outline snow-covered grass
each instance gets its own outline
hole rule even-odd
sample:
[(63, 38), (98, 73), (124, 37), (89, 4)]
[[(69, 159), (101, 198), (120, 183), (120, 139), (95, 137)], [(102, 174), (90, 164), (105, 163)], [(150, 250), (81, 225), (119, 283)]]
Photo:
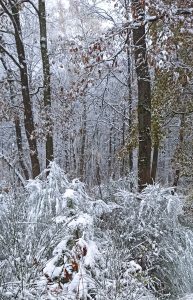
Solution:
[(11, 190), (7, 193), (1, 194), (0, 246), (1, 286), (0, 290), (2, 299), (39, 299), (46, 300), (50, 299), (109, 300), (131, 300), (164, 299), (175, 298), (186, 293), (192, 294), (193, 285), (193, 234), (191, 230), (183, 226), (179, 221), (183, 213), (183, 204), (177, 195), (171, 195), (171, 189), (162, 188), (157, 185), (147, 187), (140, 195), (136, 192), (131, 193), (125, 182), (112, 183), (112, 188), (102, 187), (105, 196), (103, 200), (89, 197), (83, 184), (77, 180), (69, 181), (62, 170), (55, 163), (51, 163), (49, 177), (40, 176), (35, 180), (28, 182), (24, 190)]

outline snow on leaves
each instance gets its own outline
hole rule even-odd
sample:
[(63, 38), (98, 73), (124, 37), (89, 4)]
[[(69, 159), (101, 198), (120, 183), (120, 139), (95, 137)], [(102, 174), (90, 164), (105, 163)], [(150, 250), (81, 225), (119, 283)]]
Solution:
[[(171, 189), (162, 189), (158, 186), (148, 186), (140, 195), (129, 192), (121, 186), (121, 182), (117, 183), (117, 194), (114, 189), (111, 197), (107, 196), (108, 200), (93, 200), (86, 194), (84, 185), (76, 179), (70, 182), (62, 170), (53, 162), (49, 168), (49, 175), (46, 180), (42, 173), (39, 178), (28, 183), (26, 192), (16, 198), (15, 192), (2, 193), (1, 197), (2, 209), (2, 220), (0, 224), (2, 229), (1, 241), (8, 241), (1, 244), (1, 256), (3, 272), (3, 285), (0, 292), (4, 296), (15, 297), (36, 300), (39, 296), (43, 300), (58, 299), (62, 300), (89, 299), (111, 300), (115, 296), (120, 300), (141, 299), (153, 299), (152, 292), (156, 295), (166, 294), (169, 286), (173, 296), (176, 291), (183, 294), (192, 285), (193, 279), (191, 274), (193, 233), (180, 225), (179, 218), (183, 213), (181, 201), (177, 195), (171, 196)], [(13, 239), (13, 224), (17, 231)], [(173, 272), (178, 275), (173, 278)], [(179, 282), (184, 282), (180, 286)], [(9, 241), (10, 245), (6, 246)]]

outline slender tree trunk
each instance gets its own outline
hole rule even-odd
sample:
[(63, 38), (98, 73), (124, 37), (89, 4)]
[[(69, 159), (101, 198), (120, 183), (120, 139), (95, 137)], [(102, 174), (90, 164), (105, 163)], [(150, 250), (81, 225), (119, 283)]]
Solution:
[(151, 178), (153, 182), (155, 182), (157, 170), (158, 160), (159, 148), (159, 144), (157, 141), (154, 146), (153, 153), (152, 163), (151, 172)]
[[(122, 149), (125, 145), (125, 122), (126, 110), (125, 105), (124, 103), (123, 112), (123, 118), (122, 133), (122, 139), (121, 143)], [(121, 162), (120, 175), (122, 177), (126, 176), (125, 175), (125, 158), (124, 155)]]
[(46, 138), (46, 167), (48, 166), (50, 161), (52, 161), (54, 156), (53, 153), (53, 140), (52, 125), (50, 120), (51, 106), (51, 94), (50, 73), (50, 66), (48, 53), (47, 38), (46, 14), (45, 4), (45, 0), (39, 0), (39, 13), (40, 35), (40, 45), (42, 61), (43, 69), (43, 83), (44, 89), (43, 93), (44, 101), (44, 105), (46, 112), (47, 119)]
[[(182, 150), (184, 139), (184, 134), (185, 118), (185, 114), (181, 114), (180, 128), (179, 135), (179, 144), (177, 149), (178, 153), (178, 155), (182, 155)], [(180, 163), (178, 160), (178, 166), (175, 172), (174, 180), (173, 185), (175, 188), (175, 192), (176, 190), (176, 186), (177, 188), (180, 177)]]
[[(133, 41), (135, 49), (135, 61), (137, 78), (138, 88), (138, 123), (139, 141), (138, 164), (138, 171), (139, 181), (138, 179), (139, 191), (140, 191), (144, 188), (146, 184), (152, 183), (151, 178), (151, 93), (150, 78), (148, 64), (147, 60), (145, 32), (145, 27), (141, 21), (141, 25), (136, 25), (139, 26), (135, 29), (133, 29)], [(133, 11), (138, 15), (144, 15), (145, 11), (143, 5), (143, 1), (138, 0), (133, 0), (132, 3), (133, 7)]]
[[(129, 126), (129, 138), (132, 139), (132, 92), (131, 75), (131, 41), (129, 36), (129, 32), (128, 31), (127, 43), (128, 47), (127, 50), (127, 61), (128, 75), (127, 73), (128, 79), (127, 79), (129, 98), (129, 122), (128, 120)], [(129, 170), (130, 174), (132, 173), (133, 169), (133, 150), (131, 146), (129, 149)], [(133, 184), (134, 183), (130, 182), (130, 189), (132, 192), (133, 188)]]
[(21, 128), (20, 119), (18, 115), (17, 114), (14, 118), (15, 127), (16, 135), (16, 139), (18, 150), (19, 162), (25, 176), (25, 179), (28, 180), (29, 178), (29, 174), (27, 168), (23, 159), (23, 146), (22, 137)]
[(85, 167), (85, 153), (86, 137), (86, 102), (84, 99), (83, 105), (83, 109), (82, 122), (81, 135), (82, 141), (81, 141), (80, 158), (80, 164), (79, 173), (82, 181), (83, 179), (84, 181)]
[[(16, 110), (14, 113), (14, 120), (16, 135), (16, 141), (18, 149), (19, 162), (25, 176), (25, 179), (28, 180), (29, 178), (29, 173), (25, 164), (23, 157), (23, 146), (22, 139), (21, 126), (20, 122), (19, 113), (16, 108)], [(11, 103), (14, 107), (14, 85), (13, 74), (12, 70), (9, 70), (3, 56), (3, 53), (1, 53), (1, 57), (0, 59), (2, 63), (7, 74), (7, 79), (9, 86)]]
[[(131, 44), (130, 31), (131, 30), (127, 29), (127, 78), (128, 92), (129, 110), (129, 138), (131, 138), (132, 124), (131, 115), (132, 117), (132, 95), (131, 76), (131, 63), (132, 59), (131, 54)], [(129, 150), (129, 172), (131, 173), (133, 170), (133, 151), (131, 147)], [(129, 23), (129, 0), (125, 0), (125, 5), (127, 20)]]
[[(130, 139), (132, 138), (131, 134), (132, 128), (132, 122), (131, 118), (132, 114), (132, 99), (131, 82), (131, 74), (130, 70), (131, 66), (131, 62), (130, 59), (132, 58), (128, 58), (128, 77), (129, 75), (128, 81), (129, 97), (129, 123), (128, 121), (129, 125), (129, 135)], [(130, 174), (133, 170), (133, 151), (132, 146), (129, 151), (129, 168)]]
[(64, 165), (65, 171), (67, 174), (70, 170), (70, 162), (69, 147), (69, 135), (66, 129), (64, 129), (63, 141), (64, 141), (63, 145), (64, 151), (64, 158), (65, 163)]
[(70, 139), (70, 165), (72, 166), (73, 174), (75, 174), (76, 168), (76, 158), (74, 146), (74, 138), (71, 134)]
[(96, 174), (97, 184), (98, 186), (101, 199), (103, 199), (101, 187), (101, 177), (100, 166), (98, 158), (96, 158)]
[(112, 174), (111, 176), (114, 181), (116, 177), (116, 170), (117, 172), (116, 163), (116, 150), (117, 146), (116, 139), (116, 131), (114, 129), (114, 125), (116, 122), (116, 116), (114, 112), (113, 124), (112, 129), (113, 129), (112, 132)]
[(113, 126), (110, 127), (109, 138), (109, 147), (108, 162), (108, 177), (110, 178), (112, 174), (112, 138)]
[(11, 3), (11, 14), (10, 12), (1, 0), (0, 3), (5, 12), (7, 13), (11, 20), (13, 24), (14, 28), (14, 32), (17, 54), (20, 67), (19, 68), (20, 72), (21, 84), (21, 90), (24, 108), (24, 124), (30, 151), (30, 156), (32, 169), (32, 173), (33, 179), (40, 174), (40, 166), (38, 156), (37, 146), (35, 134), (35, 127), (33, 117), (32, 107), (30, 97), (27, 66), (25, 54), (24, 45), (22, 39), (22, 34), (20, 20), (19, 11), (17, 3)]

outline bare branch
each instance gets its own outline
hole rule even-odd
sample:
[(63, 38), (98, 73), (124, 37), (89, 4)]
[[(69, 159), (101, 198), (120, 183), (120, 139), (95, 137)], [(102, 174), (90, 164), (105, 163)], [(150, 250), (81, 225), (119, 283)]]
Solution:
[(172, 113), (177, 115), (177, 114), (181, 115), (192, 114), (193, 113), (193, 109), (191, 112), (191, 110), (186, 112), (184, 111), (179, 112), (181, 111), (172, 111)]
[(6, 53), (11, 59), (20, 70), (21, 68), (21, 66), (20, 65), (14, 57), (1, 45), (0, 46), (0, 51)]
[(14, 168), (16, 167), (12, 165), (9, 161), (9, 160), (4, 154), (0, 153), (0, 159), (1, 159), (5, 162), (6, 162), (8, 166), (12, 168), (14, 172), (24, 187), (25, 186), (25, 182), (26, 184), (25, 180), (19, 172), (20, 171), (18, 171)]
[(39, 93), (40, 89), (44, 89), (44, 86), (40, 86), (36, 89), (38, 90), (32, 93), (29, 94), (32, 96), (37, 95)]
[(39, 11), (35, 5), (31, 0), (24, 0), (20, 3), (27, 3), (31, 4), (34, 9), (36, 12), (39, 17), (40, 12), (39, 14)]

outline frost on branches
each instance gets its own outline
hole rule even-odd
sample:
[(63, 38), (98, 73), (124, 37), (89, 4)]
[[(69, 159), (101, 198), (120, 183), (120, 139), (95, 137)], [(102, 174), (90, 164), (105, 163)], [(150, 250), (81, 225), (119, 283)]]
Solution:
[(46, 300), (113, 300), (141, 300), (166, 299), (192, 293), (193, 279), (192, 267), (193, 263), (193, 235), (192, 230), (184, 226), (183, 203), (177, 195), (171, 195), (171, 189), (163, 189), (157, 185), (147, 187), (141, 194), (129, 192), (127, 188), (120, 182), (109, 184), (108, 188), (101, 186), (103, 199), (94, 200), (87, 195), (84, 185), (78, 180), (69, 181), (62, 170), (53, 162), (49, 168), (49, 175), (46, 179), (44, 173), (34, 180), (28, 181), (25, 189), (12, 187), (8, 192), (2, 191), (0, 195), (0, 227), (1, 231), (0, 240), (0, 265), (1, 269), (0, 284), (0, 295), (3, 300), (13, 299)]
[(53, 162), (50, 167), (50, 172), (47, 181), (36, 180), (29, 183), (27, 187), (32, 192), (30, 196), (31, 199), (37, 198), (35, 207), (36, 212), (34, 216), (45, 214), (55, 216), (52, 220), (56, 225), (59, 230), (60, 242), (53, 248), (52, 255), (53, 257), (46, 262), (43, 268), (43, 273), (46, 280), (46, 288), (41, 298), (49, 296), (56, 297), (60, 296), (63, 299), (92, 299), (96, 293), (96, 287), (95, 278), (99, 273), (100, 254), (96, 244), (93, 240), (94, 236), (93, 218), (91, 215), (91, 209), (93, 202), (87, 195), (84, 189), (84, 185), (76, 179), (70, 183), (60, 168)]
[(63, 171), (55, 164), (55, 163), (51, 163), (49, 170), (49, 176), (45, 179), (44, 173), (34, 180), (30, 180), (27, 184), (24, 192), (16, 194), (14, 190), (9, 195), (5, 194), (1, 194), (2, 206), (2, 212), (1, 225), (3, 233), (1, 239), (3, 246), (1, 250), (2, 266), (3, 273), (2, 280), (1, 295), (6, 299), (12, 297), (22, 299), (55, 299), (59, 296), (63, 299), (87, 299), (84, 297), (93, 297), (96, 292), (95, 278), (99, 273), (100, 254), (94, 241), (93, 212), (93, 206), (95, 202), (90, 199), (85, 192), (84, 185), (77, 180), (68, 181)]
[[(93, 241), (94, 237), (93, 218), (90, 214), (91, 210), (90, 209), (93, 204), (86, 194), (83, 186), (78, 180), (74, 180), (71, 184), (69, 183), (63, 194), (61, 193), (57, 200), (57, 215), (54, 219), (58, 225), (62, 224), (63, 230), (63, 237), (60, 243), (53, 249), (53, 257), (47, 262), (43, 271), (44, 275), (47, 279), (47, 292), (55, 296), (59, 295), (65, 299), (92, 299), (96, 293), (96, 287), (95, 278), (99, 272), (99, 266), (100, 254), (95, 242)], [(47, 180), (55, 178), (52, 171)], [(58, 168), (55, 165), (54, 168)]]

